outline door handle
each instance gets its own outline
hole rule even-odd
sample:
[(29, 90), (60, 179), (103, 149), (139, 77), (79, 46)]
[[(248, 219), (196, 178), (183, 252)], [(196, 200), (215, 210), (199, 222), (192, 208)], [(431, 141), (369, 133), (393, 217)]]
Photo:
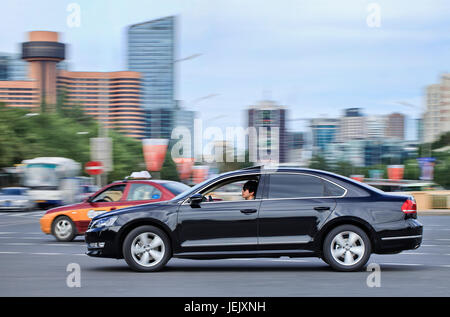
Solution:
[(244, 209), (240, 210), (242, 212), (240, 213), (249, 214), (256, 213), (257, 211), (257, 209)]
[(314, 210), (319, 211), (323, 211), (330, 210), (330, 207), (324, 206), (320, 206), (318, 207), (314, 207)]
[(111, 206), (110, 211), (116, 210), (116, 207), (112, 207)]

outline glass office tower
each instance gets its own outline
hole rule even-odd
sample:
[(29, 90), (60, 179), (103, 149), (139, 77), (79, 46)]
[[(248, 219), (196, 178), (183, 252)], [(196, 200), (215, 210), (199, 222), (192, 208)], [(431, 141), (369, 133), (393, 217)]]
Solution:
[(27, 72), (28, 70), (28, 65), (26, 61), (22, 60), (20, 54), (4, 53), (0, 52), (0, 80), (5, 81), (5, 80), (12, 81), (21, 81), (28, 80)]
[(175, 105), (175, 80), (174, 69), (175, 47), (175, 16), (171, 16), (163, 18), (132, 25), (128, 29), (128, 70), (133, 71), (140, 72), (142, 76), (142, 104), (148, 116), (147, 120), (149, 124), (147, 131), (147, 137), (151, 138), (170, 137), (169, 131), (172, 129), (172, 118)]
[(136, 71), (141, 73), (143, 77), (143, 103), (145, 107), (150, 109), (165, 108), (170, 108), (174, 107), (174, 57), (175, 31), (175, 18), (174, 16), (132, 25), (128, 29), (128, 69), (132, 71)]

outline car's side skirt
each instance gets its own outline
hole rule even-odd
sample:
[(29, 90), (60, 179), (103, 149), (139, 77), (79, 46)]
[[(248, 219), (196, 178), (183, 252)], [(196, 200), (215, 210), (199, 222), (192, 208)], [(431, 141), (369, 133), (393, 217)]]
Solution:
[(231, 251), (209, 252), (185, 252), (177, 253), (173, 255), (174, 258), (193, 259), (216, 259), (239, 258), (276, 258), (285, 256), (294, 258), (297, 257), (316, 257), (317, 253), (313, 251), (307, 250), (260, 250), (256, 251)]

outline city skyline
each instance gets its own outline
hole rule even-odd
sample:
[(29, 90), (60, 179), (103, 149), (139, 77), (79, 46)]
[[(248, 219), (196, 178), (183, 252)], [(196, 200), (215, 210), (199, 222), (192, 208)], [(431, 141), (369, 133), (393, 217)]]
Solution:
[[(343, 108), (358, 107), (364, 108), (367, 114), (385, 114), (398, 111), (416, 119), (424, 109), (424, 90), (427, 85), (437, 81), (440, 75), (447, 71), (449, 42), (445, 30), (449, 23), (445, 19), (450, 9), (445, 3), (396, 2), (378, 1), (381, 9), (381, 27), (367, 26), (368, 2), (348, 1), (348, 5), (319, 2), (305, 2), (285, 1), (260, 5), (256, 2), (249, 1), (242, 5), (235, 1), (209, 3), (205, 1), (130, 2), (109, 6), (103, 1), (76, 1), (80, 9), (80, 26), (70, 27), (67, 20), (73, 12), (67, 9), (70, 1), (55, 2), (42, 0), (38, 5), (29, 0), (5, 4), (5, 12), (9, 12), (0, 23), (12, 31), (3, 35), (0, 51), (15, 53), (25, 31), (44, 29), (62, 33), (62, 42), (70, 45), (71, 54), (67, 58), (72, 70), (109, 71), (126, 68), (126, 26), (172, 15), (179, 16), (179, 47), (175, 53), (176, 59), (198, 53), (203, 56), (178, 65), (179, 81), (176, 98), (183, 101), (188, 109), (200, 111), (203, 119), (222, 115), (213, 124), (225, 127), (237, 125), (245, 126), (245, 116), (241, 115), (239, 122), (231, 115), (264, 98), (263, 94), (271, 94), (269, 98), (289, 107), (291, 118), (320, 116), (337, 117)], [(23, 4), (30, 8), (20, 21), (13, 18)], [(300, 130), (306, 126), (302, 122), (290, 123), (289, 129)], [(216, 97), (194, 104), (193, 100), (215, 93)]]

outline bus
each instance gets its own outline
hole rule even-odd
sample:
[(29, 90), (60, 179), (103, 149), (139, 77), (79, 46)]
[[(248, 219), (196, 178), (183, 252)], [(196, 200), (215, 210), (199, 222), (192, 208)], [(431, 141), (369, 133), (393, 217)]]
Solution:
[(22, 184), (30, 189), (29, 192), (31, 196), (40, 207), (59, 206), (74, 203), (79, 200), (79, 195), (80, 181), (79, 177), (81, 170), (81, 165), (74, 160), (62, 157), (39, 157), (37, 158), (22, 161), (22, 172), (23, 170)]

